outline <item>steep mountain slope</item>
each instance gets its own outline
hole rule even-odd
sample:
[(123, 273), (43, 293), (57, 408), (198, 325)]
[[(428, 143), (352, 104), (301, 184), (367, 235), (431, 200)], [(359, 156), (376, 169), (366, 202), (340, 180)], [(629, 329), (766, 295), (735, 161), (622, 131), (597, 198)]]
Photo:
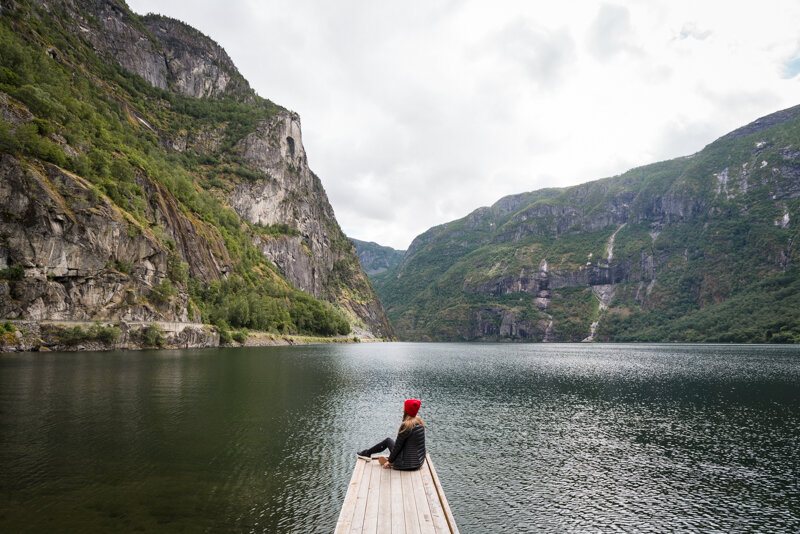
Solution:
[(373, 276), (373, 282), (401, 339), (559, 341), (605, 340), (622, 341), (741, 341), (774, 342), (800, 341), (800, 279), (798, 268), (797, 226), (800, 191), (800, 106), (772, 114), (725, 136), (694, 155), (634, 169), (618, 176), (563, 189), (549, 189), (507, 197), (462, 219), (428, 230), (413, 241), (400, 266)]
[(200, 32), (176, 20), (155, 16), (138, 17), (120, 0), (23, 0), (4, 2), (0, 12), (0, 226), (0, 314), (1, 318), (204, 321), (224, 327), (329, 334), (349, 332), (352, 325), (361, 335), (392, 336), (392, 330), (351, 243), (341, 231), (319, 178), (308, 167), (298, 116), (262, 98), (251, 89), (222, 48)]
[(349, 238), (355, 245), (360, 262), (367, 275), (374, 275), (385, 271), (398, 265), (402, 260), (405, 251), (401, 251), (372, 242), (361, 241), (353, 238)]

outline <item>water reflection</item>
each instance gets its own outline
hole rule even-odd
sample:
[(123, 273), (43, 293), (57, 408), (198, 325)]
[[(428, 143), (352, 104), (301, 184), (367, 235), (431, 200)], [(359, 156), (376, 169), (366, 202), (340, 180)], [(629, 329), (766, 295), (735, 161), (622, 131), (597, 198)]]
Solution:
[(800, 530), (800, 395), (800, 350), (792, 347), (385, 344), (223, 350), (20, 355), (0, 358), (0, 531), (166, 531), (331, 532), (355, 461), (353, 451), (397, 431), (404, 397), (421, 397), (429, 444), (461, 532), (668, 531), (749, 531), (794, 532)]

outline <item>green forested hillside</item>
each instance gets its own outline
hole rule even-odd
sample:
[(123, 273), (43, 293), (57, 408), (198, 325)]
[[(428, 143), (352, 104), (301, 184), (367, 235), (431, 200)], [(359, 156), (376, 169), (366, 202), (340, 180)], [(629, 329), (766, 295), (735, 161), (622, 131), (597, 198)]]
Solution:
[[(184, 81), (167, 77), (167, 87), (160, 88), (127, 69), (99, 46), (108, 39), (99, 13), (110, 13), (127, 34), (141, 37), (139, 42), (114, 41), (109, 45), (114, 53), (128, 46), (127, 57), (145, 56), (144, 42), (159, 59), (164, 46), (149, 33), (144, 23), (160, 23), (158, 17), (138, 18), (120, 1), (77, 2), (17, 1), (4, 3), (0, 17), (0, 187), (5, 197), (0, 216), (0, 312), (7, 318), (76, 318), (159, 320), (200, 320), (228, 328), (248, 328), (286, 333), (345, 334), (353, 322), (380, 334), (384, 329), (380, 313), (357, 315), (377, 302), (357, 261), (353, 245), (343, 236), (321, 189), (286, 193), (302, 209), (319, 205), (331, 218), (318, 221), (329, 241), (330, 270), (321, 300), (292, 285), (261, 249), (284, 239), (313, 257), (312, 236), (289, 221), (267, 224), (252, 222), (232, 209), (229, 196), (243, 184), (275, 184), (276, 178), (245, 160), (244, 139), (290, 113), (253, 92), (234, 67), (217, 58), (206, 67), (228, 86), (204, 97), (189, 96), (176, 85)], [(223, 51), (201, 33), (181, 25), (192, 47), (207, 48), (229, 62)], [(66, 251), (41, 255), (45, 247), (30, 246), (34, 242), (53, 243)], [(288, 177), (305, 171), (292, 162), (279, 162)], [(89, 303), (84, 296), (98, 287), (109, 293)], [(45, 305), (31, 308), (38, 298)]]
[(401, 339), (556, 341), (693, 341), (800, 342), (800, 287), (797, 250), (800, 186), (800, 108), (792, 108), (759, 120), (712, 143), (698, 154), (630, 170), (622, 175), (563, 189), (544, 190), (505, 198), (462, 219), (431, 229), (415, 239), (399, 267), (373, 276), (374, 284)]

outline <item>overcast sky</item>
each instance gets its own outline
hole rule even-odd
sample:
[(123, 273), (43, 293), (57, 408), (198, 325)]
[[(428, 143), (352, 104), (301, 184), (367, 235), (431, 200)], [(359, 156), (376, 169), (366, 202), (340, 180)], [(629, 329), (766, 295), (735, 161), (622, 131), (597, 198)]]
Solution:
[(136, 13), (158, 12), (187, 22), (221, 44), (258, 94), (301, 114), (304, 142), (310, 166), (321, 178), (343, 230), (350, 236), (404, 250), (413, 238), (430, 227), (461, 217), (504, 196), (551, 186), (567, 186), (618, 174), (632, 167), (696, 152), (718, 137), (761, 116), (800, 103), (800, 1), (767, 1), (648, 0), (604, 3), (589, 1), (519, 1), (233, 0), (127, 0)]

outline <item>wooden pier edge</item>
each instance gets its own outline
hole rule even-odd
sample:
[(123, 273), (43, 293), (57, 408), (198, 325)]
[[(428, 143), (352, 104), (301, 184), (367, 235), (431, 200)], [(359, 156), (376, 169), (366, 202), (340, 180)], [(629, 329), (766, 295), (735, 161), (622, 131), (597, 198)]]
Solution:
[(343, 532), (341, 533), (349, 532), (354, 514), (356, 502), (355, 496), (357, 493), (360, 480), (367, 462), (359, 458), (356, 463), (351, 479), (348, 485), (348, 489), (346, 495), (337, 523), (335, 533)]
[(422, 468), (427, 468), (430, 470), (438, 496), (445, 514), (448, 525), (452, 534), (459, 534), (459, 532), (446, 497), (439, 478), (429, 454), (426, 454), (426, 463)]
[(431, 534), (458, 534), (459, 532), (437, 473), (430, 456), (426, 454), (425, 464), (417, 471), (400, 471), (382, 468), (375, 457), (369, 461), (358, 457), (336, 525), (335, 534), (363, 533), (376, 534), (403, 534), (408, 533)]

